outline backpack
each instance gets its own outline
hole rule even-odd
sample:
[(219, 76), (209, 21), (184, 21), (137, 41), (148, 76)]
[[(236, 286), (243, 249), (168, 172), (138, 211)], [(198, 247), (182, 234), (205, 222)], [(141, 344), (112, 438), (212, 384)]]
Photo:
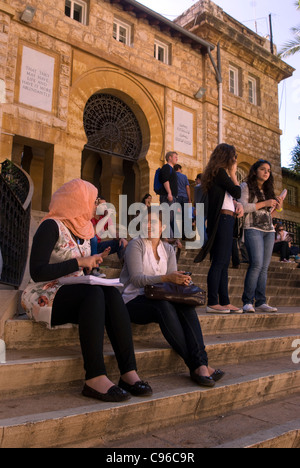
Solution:
[[(161, 183), (160, 178), (161, 168), (158, 168), (156, 171), (154, 181), (154, 190), (157, 195), (162, 195), (165, 193), (163, 184)], [(172, 166), (171, 169), (170, 176), (172, 172)]]

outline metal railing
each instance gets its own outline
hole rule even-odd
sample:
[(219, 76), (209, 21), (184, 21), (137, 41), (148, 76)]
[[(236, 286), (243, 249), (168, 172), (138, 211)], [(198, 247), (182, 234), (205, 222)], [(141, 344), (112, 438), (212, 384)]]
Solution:
[(33, 191), (33, 184), (31, 179), (25, 171), (7, 159), (1, 166), (0, 177), (0, 248), (2, 259), (2, 267), (0, 273), (0, 283), (12, 286), (17, 288), (21, 285), (26, 265), (28, 254), (31, 208), (31, 202)]

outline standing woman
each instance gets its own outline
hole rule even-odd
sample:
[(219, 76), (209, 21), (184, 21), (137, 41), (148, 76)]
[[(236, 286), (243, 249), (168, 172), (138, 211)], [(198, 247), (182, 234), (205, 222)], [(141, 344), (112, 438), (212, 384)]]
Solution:
[(239, 218), (243, 216), (243, 209), (241, 204), (236, 201), (241, 195), (241, 189), (238, 182), (236, 174), (237, 170), (237, 156), (235, 147), (227, 144), (219, 144), (212, 154), (210, 160), (202, 177), (202, 188), (203, 192), (208, 194), (208, 211), (207, 228), (208, 240), (203, 247), (196, 258), (195, 263), (202, 262), (210, 251), (212, 262), (207, 281), (208, 287), (208, 303), (207, 312), (221, 314), (242, 313), (242, 310), (231, 304), (228, 291), (228, 269), (232, 252), (234, 228), (237, 216)]
[[(86, 382), (82, 392), (84, 396), (104, 401), (124, 401), (129, 399), (131, 393), (137, 396), (151, 394), (151, 388), (138, 378), (132, 338), (130, 320), (120, 292), (115, 288), (81, 284), (61, 285), (57, 279), (67, 276), (80, 277), (98, 267), (103, 262), (103, 256), (109, 255), (109, 250), (102, 254), (91, 256), (90, 239), (94, 237), (94, 229), (90, 220), (95, 216), (96, 207), (97, 189), (91, 184), (80, 179), (75, 179), (61, 187), (53, 196), (50, 205), (50, 211), (39, 227), (33, 240), (30, 262), (31, 281), (22, 295), (22, 304), (30, 319), (45, 323), (50, 327), (55, 327), (70, 323), (79, 325), (79, 334), (86, 375)], [(115, 352), (121, 375), (119, 386), (115, 386), (107, 377), (103, 354), (104, 331), (105, 327)]]
[(247, 180), (241, 185), (242, 191), (241, 202), (244, 208), (245, 215), (244, 228), (245, 243), (249, 256), (250, 265), (246, 277), (243, 298), (244, 307), (243, 308), (244, 312), (256, 312), (253, 306), (254, 298), (256, 302), (256, 310), (264, 312), (277, 312), (277, 309), (272, 307), (267, 304), (266, 293), (267, 277), (273, 251), (275, 238), (275, 230), (273, 225), (272, 214), (273, 210), (282, 211), (283, 199), (275, 196), (274, 187), (274, 180), (270, 163), (265, 160), (260, 160), (251, 167)]

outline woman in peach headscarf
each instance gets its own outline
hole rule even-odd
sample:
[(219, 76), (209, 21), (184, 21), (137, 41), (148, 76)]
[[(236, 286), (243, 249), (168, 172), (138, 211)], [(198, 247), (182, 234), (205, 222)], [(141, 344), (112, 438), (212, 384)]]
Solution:
[[(79, 325), (79, 333), (86, 374), (86, 382), (82, 395), (104, 401), (124, 401), (130, 398), (129, 393), (138, 396), (152, 394), (151, 387), (140, 380), (137, 374), (130, 322), (128, 314), (120, 293), (116, 288), (86, 285), (86, 284), (61, 285), (57, 279), (67, 276), (79, 277), (99, 266), (108, 252), (98, 255), (91, 256), (90, 239), (94, 237), (94, 229), (91, 220), (95, 214), (96, 207), (97, 189), (91, 184), (78, 178), (62, 186), (52, 197), (49, 214), (44, 218), (34, 237), (30, 261), (30, 270), (32, 279), (22, 296), (22, 304), (30, 319), (47, 324), (50, 328), (70, 323)], [(119, 386), (116, 386), (107, 378), (103, 354), (104, 330), (105, 326), (114, 348), (121, 375)]]

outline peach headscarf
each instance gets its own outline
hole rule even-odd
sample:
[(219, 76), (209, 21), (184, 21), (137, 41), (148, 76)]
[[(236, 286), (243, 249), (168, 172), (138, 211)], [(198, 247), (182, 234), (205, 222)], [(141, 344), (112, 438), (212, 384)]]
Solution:
[(87, 240), (91, 239), (95, 236), (94, 228), (91, 221), (94, 215), (95, 203), (98, 193), (96, 187), (90, 183), (81, 179), (75, 179), (65, 184), (54, 193), (51, 200), (49, 208), (49, 212), (43, 221), (49, 218), (62, 221), (73, 234), (79, 238)]

